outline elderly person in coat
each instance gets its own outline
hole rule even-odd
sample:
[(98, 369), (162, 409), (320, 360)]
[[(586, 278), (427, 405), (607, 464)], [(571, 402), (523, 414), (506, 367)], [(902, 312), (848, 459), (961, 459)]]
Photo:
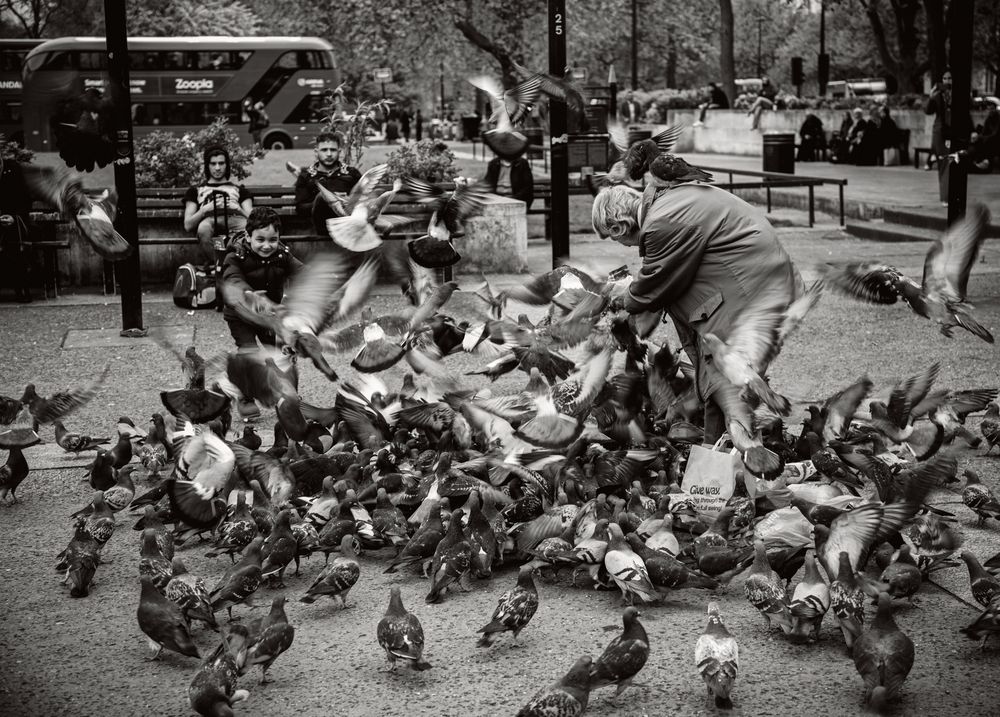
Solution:
[[(672, 318), (686, 352), (696, 365), (696, 389), (705, 406), (705, 441), (712, 444), (727, 429), (746, 466), (751, 472), (772, 477), (784, 468), (779, 456), (763, 447), (754, 421), (752, 405), (762, 401), (787, 412), (787, 401), (772, 391), (762, 378), (780, 347), (776, 338), (780, 324), (789, 306), (804, 290), (799, 273), (761, 212), (727, 191), (709, 185), (690, 182), (674, 183), (667, 187), (649, 186), (643, 194), (624, 186), (610, 187), (596, 197), (592, 215), (595, 232), (627, 246), (638, 246), (643, 264), (620, 303), (630, 313), (666, 311)], [(731, 362), (737, 352), (744, 357), (741, 368), (752, 367), (740, 377), (739, 362)]]

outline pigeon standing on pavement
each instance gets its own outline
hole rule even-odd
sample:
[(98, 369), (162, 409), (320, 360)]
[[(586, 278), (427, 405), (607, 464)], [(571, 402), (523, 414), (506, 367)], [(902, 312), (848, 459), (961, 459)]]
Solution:
[(579, 658), (569, 672), (554, 684), (537, 692), (528, 703), (519, 710), (516, 717), (577, 717), (583, 714), (588, 705), (591, 687), (592, 659), (588, 654)]
[(9, 450), (6, 462), (0, 469), (0, 502), (10, 495), (11, 503), (17, 503), (16, 492), (17, 488), (29, 474), (29, 467), (21, 448), (12, 446)]
[(539, 602), (538, 595), (532, 576), (531, 564), (520, 567), (516, 586), (501, 596), (490, 622), (479, 630), (483, 635), (477, 643), (478, 647), (487, 647), (491, 645), (495, 635), (507, 631), (511, 631), (515, 646), (520, 632), (530, 621), (537, 610)]
[(261, 665), (261, 676), (259, 684), (263, 685), (270, 681), (267, 677), (267, 671), (281, 654), (291, 647), (294, 637), (294, 627), (289, 624), (284, 608), (286, 599), (283, 594), (273, 599), (270, 613), (264, 618), (260, 628), (260, 632), (254, 637), (247, 650), (244, 672), (254, 665)]
[(161, 594), (149, 577), (144, 575), (141, 579), (141, 592), (137, 616), (140, 629), (147, 635), (150, 646), (156, 651), (149, 660), (157, 660), (164, 648), (189, 657), (200, 657), (198, 650), (191, 637), (189, 627), (180, 608)]
[(377, 641), (385, 652), (389, 671), (396, 671), (396, 660), (405, 660), (414, 670), (421, 671), (429, 669), (433, 666), (423, 659), (424, 635), (422, 627), (417, 617), (405, 609), (402, 602), (400, 588), (396, 586), (391, 588), (389, 606), (377, 627)]
[(878, 611), (872, 624), (856, 641), (853, 648), (853, 657), (856, 668), (864, 681), (865, 689), (865, 702), (880, 713), (888, 703), (896, 699), (903, 684), (913, 665), (915, 654), (913, 641), (899, 629), (893, 618), (891, 596), (882, 592), (878, 599)]
[(739, 671), (739, 648), (736, 640), (727, 629), (720, 616), (718, 603), (713, 601), (708, 604), (708, 622), (704, 632), (698, 638), (695, 648), (695, 661), (705, 683), (708, 695), (714, 698), (715, 707), (722, 709), (731, 709), (733, 705), (731, 698), (732, 688)]
[(622, 618), (624, 627), (622, 634), (614, 638), (607, 646), (602, 654), (592, 665), (590, 689), (597, 689), (614, 684), (616, 688), (615, 697), (621, 694), (629, 685), (634, 677), (644, 666), (649, 656), (650, 648), (647, 634), (643, 626), (639, 621), (639, 610), (632, 605), (623, 610)]

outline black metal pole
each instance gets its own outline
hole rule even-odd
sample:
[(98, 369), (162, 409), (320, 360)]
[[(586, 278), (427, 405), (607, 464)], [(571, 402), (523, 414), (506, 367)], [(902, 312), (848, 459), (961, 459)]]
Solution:
[(131, 254), (115, 266), (122, 293), (121, 301), (123, 331), (131, 331), (143, 336), (140, 262), (136, 208), (136, 188), (127, 44), (126, 0), (105, 0), (106, 45), (109, 81), (114, 87), (113, 96), (120, 100), (113, 105), (116, 148), (114, 171), (118, 200), (115, 228), (133, 247)]
[(820, 18), (819, 53), (817, 77), (818, 85), (818, 92), (819, 96), (825, 96), (826, 92), (828, 78), (829, 58), (826, 52), (825, 33), (825, 1), (821, 0), (820, 5)]
[[(955, 153), (968, 148), (972, 128), (970, 115), (974, 2), (970, 0), (954, 4), (949, 10), (951, 21), (949, 46), (950, 52), (949, 62), (952, 75), (951, 134), (949, 153)], [(963, 162), (950, 161), (947, 168), (948, 192), (948, 219), (949, 225), (965, 214), (967, 201), (967, 160)]]
[(381, 87), (381, 96), (383, 100), (384, 100), (386, 96), (385, 93), (385, 82), (383, 81), (380, 83)]
[[(551, 98), (549, 106), (551, 169), (551, 232), (553, 269), (558, 258), (569, 256), (568, 177), (567, 114), (566, 103)], [(564, 76), (566, 61), (566, 24), (564, 0), (548, 0), (549, 28), (549, 73), (557, 77)]]
[(632, 0), (631, 9), (631, 88), (634, 92), (638, 86), (637, 78), (638, 72), (638, 0)]
[(440, 74), (440, 82), (441, 104), (441, 120), (444, 121), (445, 115), (445, 96), (444, 73), (444, 63), (442, 60), (439, 64)]
[(608, 73), (609, 101), (609, 105), (608, 117), (618, 119), (618, 107), (617, 98), (618, 86), (616, 74), (613, 65), (610, 65)]
[(763, 19), (762, 15), (757, 17), (758, 31), (757, 60), (757, 76), (761, 77), (763, 73), (762, 70), (762, 29)]

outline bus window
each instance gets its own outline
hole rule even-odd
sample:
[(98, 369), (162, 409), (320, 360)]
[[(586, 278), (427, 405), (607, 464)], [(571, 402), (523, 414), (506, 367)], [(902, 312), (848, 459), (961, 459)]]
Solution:
[(174, 51), (166, 53), (165, 66), (166, 69), (184, 69), (184, 52)]
[(310, 67), (316, 69), (332, 69), (328, 54), (320, 51), (311, 51), (309, 54), (311, 58), (310, 63), (311, 61)]
[(163, 58), (161, 53), (154, 51), (129, 52), (130, 69), (136, 71), (151, 71), (163, 69)]
[(230, 69), (229, 54), (218, 51), (202, 51), (195, 54), (196, 58), (195, 60), (197, 68), (203, 70), (226, 70)]
[(252, 51), (236, 51), (230, 53), (230, 64), (232, 69), (240, 69), (249, 59), (253, 53)]
[(79, 53), (79, 68), (85, 70), (101, 70), (106, 69), (106, 58), (105, 53), (93, 51), (83, 51)]
[(318, 123), (324, 121), (324, 97), (320, 94), (312, 94), (304, 97), (286, 118), (285, 122), (295, 124)]
[(304, 56), (306, 53), (298, 52), (286, 52), (281, 55), (275, 63), (274, 67), (286, 69), (296, 69), (300, 66), (299, 61), (299, 55)]
[(39, 70), (68, 70), (73, 68), (72, 63), (73, 59), (70, 51), (59, 50), (50, 52), (38, 54), (32, 58), (31, 66), (27, 68), (32, 71)]

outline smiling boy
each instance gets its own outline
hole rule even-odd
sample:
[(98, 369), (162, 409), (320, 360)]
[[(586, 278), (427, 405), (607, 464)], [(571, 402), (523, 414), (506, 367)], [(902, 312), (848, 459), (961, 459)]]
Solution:
[[(252, 210), (246, 224), (246, 232), (236, 237), (224, 260), (222, 279), (224, 284), (233, 285), (244, 291), (263, 291), (268, 299), (278, 304), (282, 301), (286, 281), (298, 271), (303, 265), (280, 240), (281, 223), (279, 215), (270, 207), (259, 207)], [(275, 336), (272, 332), (241, 320), (233, 307), (227, 303), (222, 313), (238, 348), (256, 348), (258, 339), (262, 345), (275, 345)]]

